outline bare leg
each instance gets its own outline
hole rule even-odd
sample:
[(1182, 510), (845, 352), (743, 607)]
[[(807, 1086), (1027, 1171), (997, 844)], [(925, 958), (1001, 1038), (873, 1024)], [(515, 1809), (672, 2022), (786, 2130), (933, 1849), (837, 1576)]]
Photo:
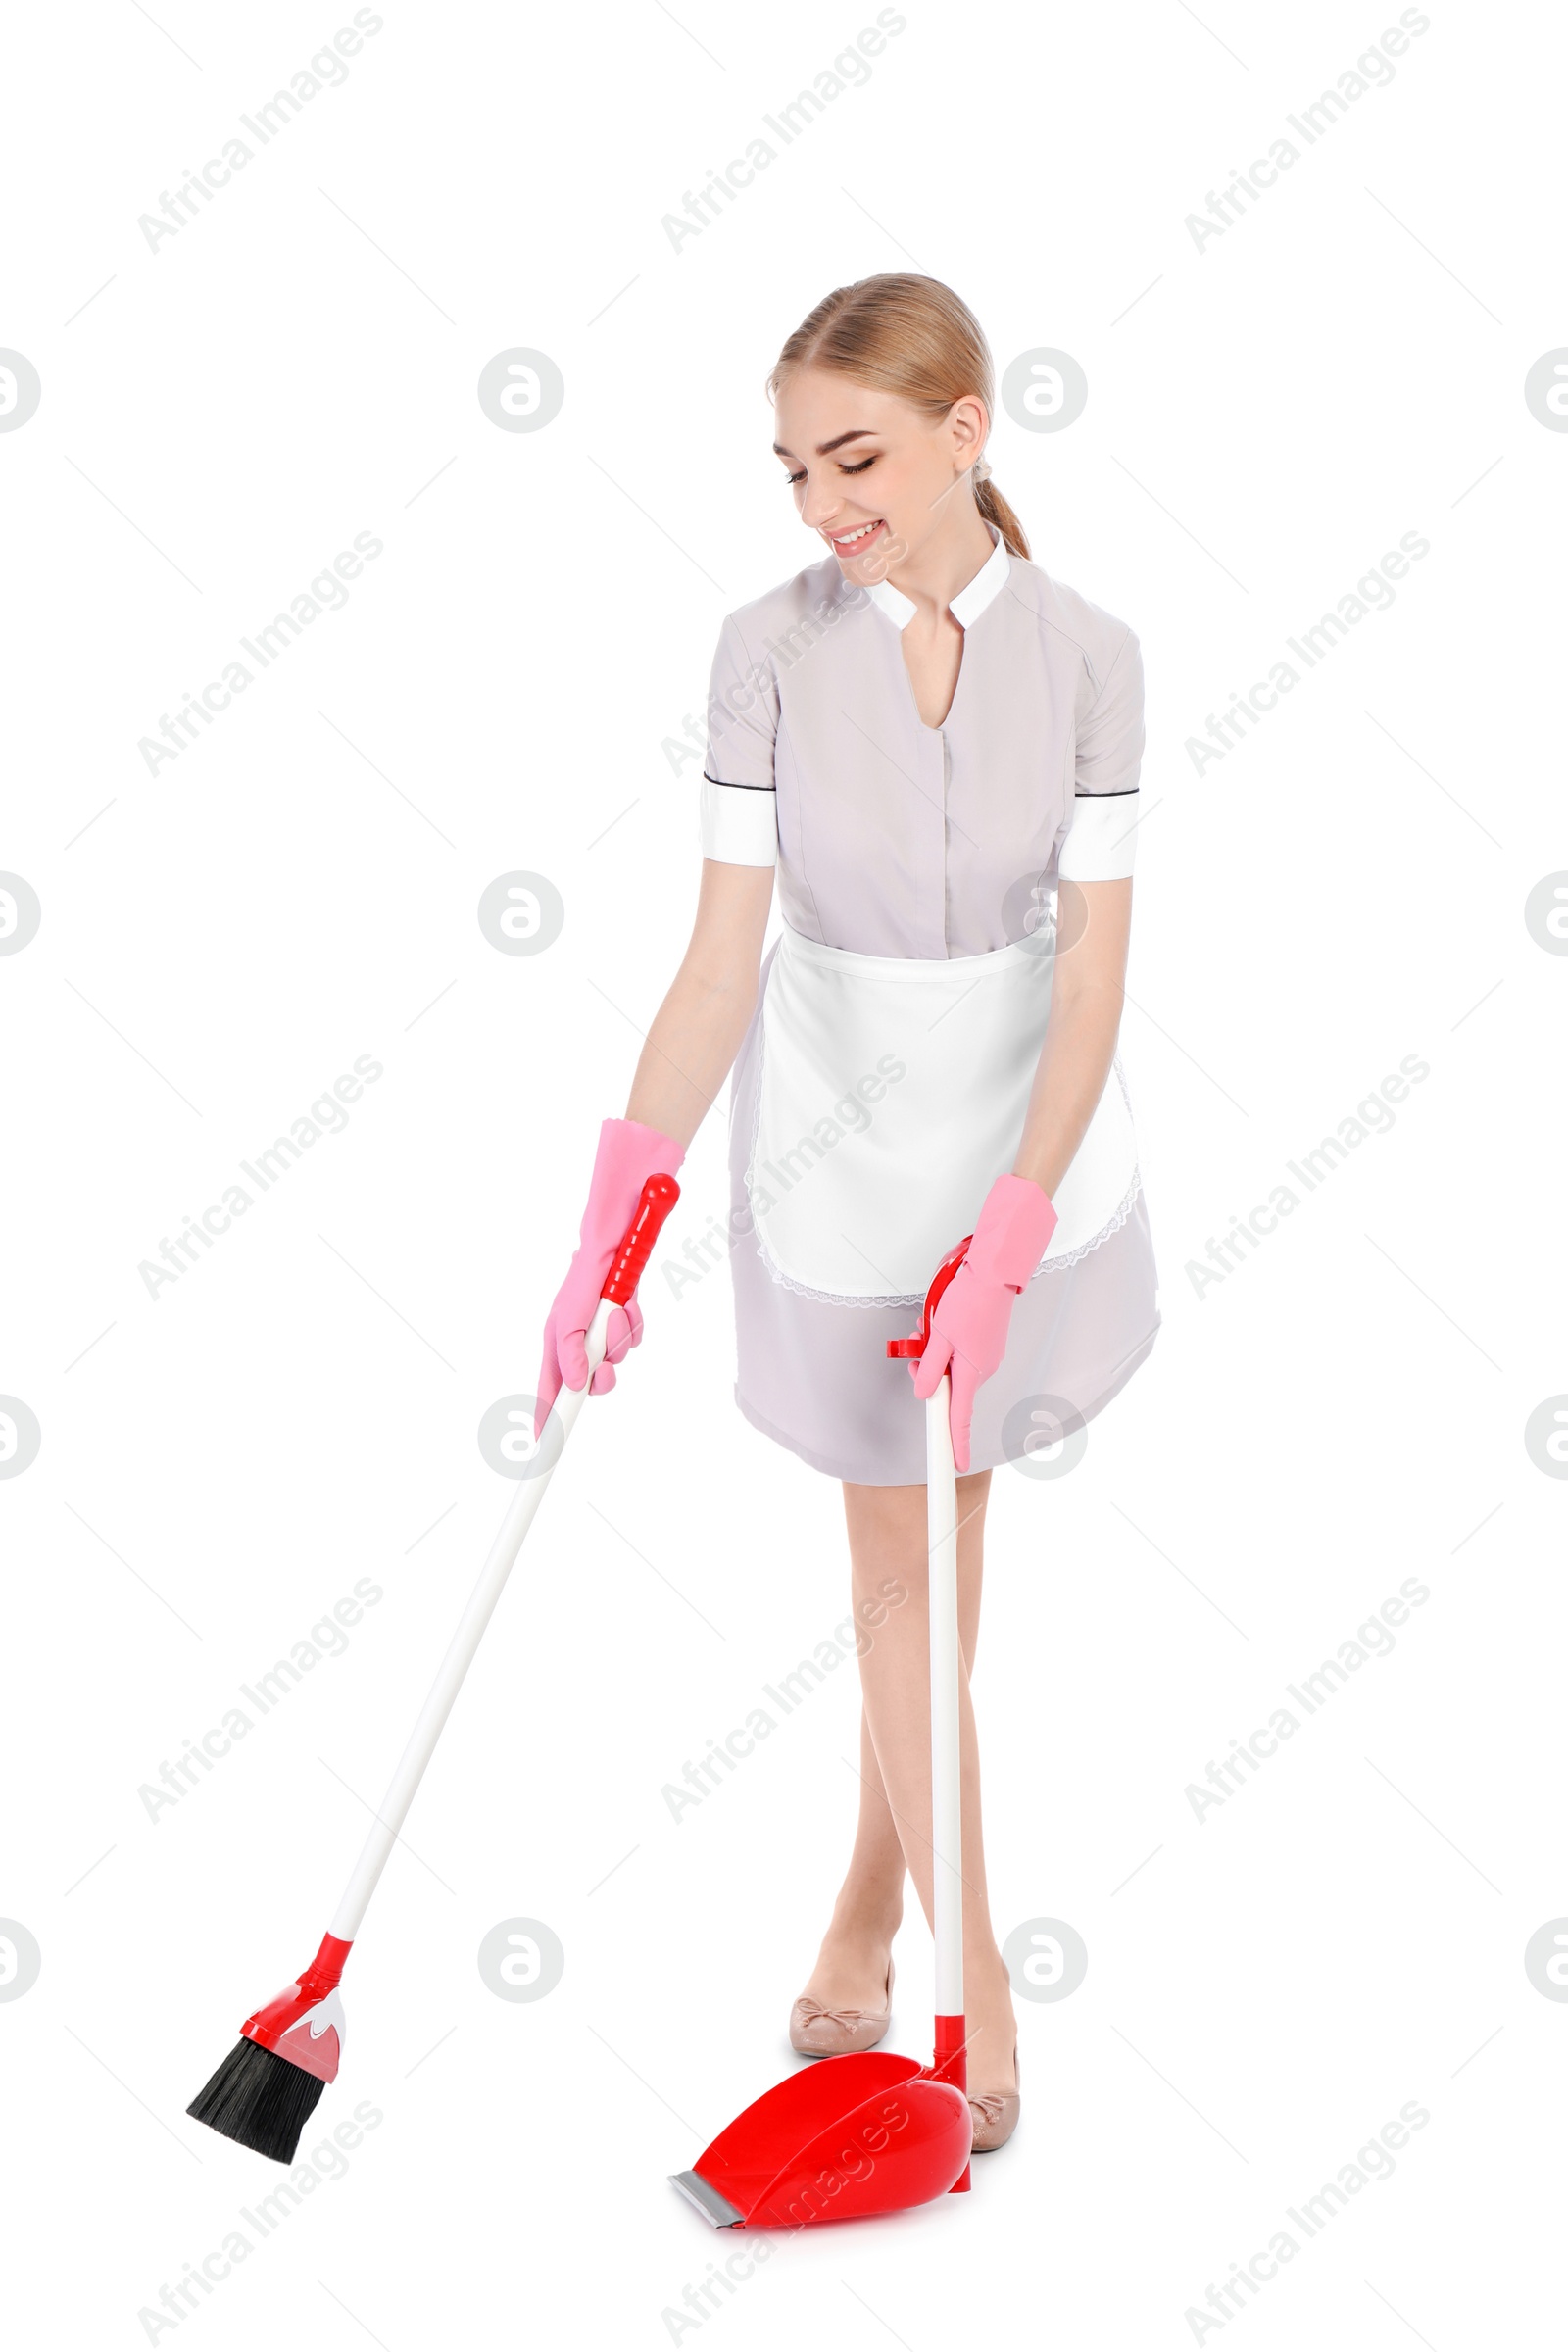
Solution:
[(884, 2000), (892, 1942), (902, 1919), (905, 1865), (903, 1846), (885, 1794), (866, 1717), (861, 1709), (858, 1769), (859, 1805), (856, 1838), (849, 1867), (805, 1994), (825, 2007), (879, 2010)]
[[(923, 1485), (892, 1489), (845, 1484), (854, 1598), (885, 1612), (860, 1662), (863, 1696), (860, 1817), (851, 1865), (808, 1990), (825, 2005), (878, 2008), (884, 1995), (889, 1945), (901, 1916), (904, 1868), (909, 1868), (929, 1921), (932, 1887), (926, 1492)], [(977, 1642), (982, 1577), (984, 1517), (991, 1472), (966, 1474), (957, 1481), (959, 1627), (964, 1670), (960, 1689), (964, 1863), (964, 1960), (971, 2088), (1000, 2093), (1015, 2087), (1012, 2071), (1013, 2018), (1006, 1974), (992, 1934), (986, 1897), (976, 1738), (967, 1683)]]

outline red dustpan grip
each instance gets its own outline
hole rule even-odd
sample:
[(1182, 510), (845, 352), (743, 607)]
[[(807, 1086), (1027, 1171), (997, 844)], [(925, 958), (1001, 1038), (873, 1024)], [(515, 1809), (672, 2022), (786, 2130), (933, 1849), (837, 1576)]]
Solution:
[(923, 1304), (920, 1325), (917, 1331), (902, 1339), (889, 1340), (886, 1344), (886, 1355), (891, 1358), (920, 1358), (929, 1340), (933, 1312), (944, 1292), (956, 1275), (973, 1237), (966, 1237), (943, 1257), (928, 1288)]

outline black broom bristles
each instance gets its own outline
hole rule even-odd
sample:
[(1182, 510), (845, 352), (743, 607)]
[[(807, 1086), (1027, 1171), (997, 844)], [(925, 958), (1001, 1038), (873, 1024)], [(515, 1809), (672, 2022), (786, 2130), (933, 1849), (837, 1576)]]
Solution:
[(321, 2079), (243, 2036), (186, 2110), (188, 2114), (240, 2144), (283, 2164), (292, 2164), (301, 2134), (325, 2087)]

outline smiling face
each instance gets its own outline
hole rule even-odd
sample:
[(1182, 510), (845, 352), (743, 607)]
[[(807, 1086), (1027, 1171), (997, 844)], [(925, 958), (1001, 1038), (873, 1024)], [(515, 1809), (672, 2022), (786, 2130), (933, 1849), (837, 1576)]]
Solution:
[(913, 561), (978, 522), (967, 473), (984, 447), (989, 421), (980, 399), (965, 395), (934, 425), (914, 404), (827, 369), (806, 368), (793, 370), (778, 387), (775, 404), (775, 444), (802, 518), (838, 557), (847, 578), (859, 585), (881, 578), (891, 564)]

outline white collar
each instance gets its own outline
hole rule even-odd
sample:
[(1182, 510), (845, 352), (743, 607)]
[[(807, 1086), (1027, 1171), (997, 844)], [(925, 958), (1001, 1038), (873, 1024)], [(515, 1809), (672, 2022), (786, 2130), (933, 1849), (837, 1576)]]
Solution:
[[(985, 524), (993, 542), (992, 554), (972, 580), (951, 599), (949, 609), (961, 627), (967, 630), (1007, 582), (1012, 559), (999, 531), (989, 523)], [(868, 585), (866, 594), (902, 632), (916, 612), (916, 605), (885, 580)]]

